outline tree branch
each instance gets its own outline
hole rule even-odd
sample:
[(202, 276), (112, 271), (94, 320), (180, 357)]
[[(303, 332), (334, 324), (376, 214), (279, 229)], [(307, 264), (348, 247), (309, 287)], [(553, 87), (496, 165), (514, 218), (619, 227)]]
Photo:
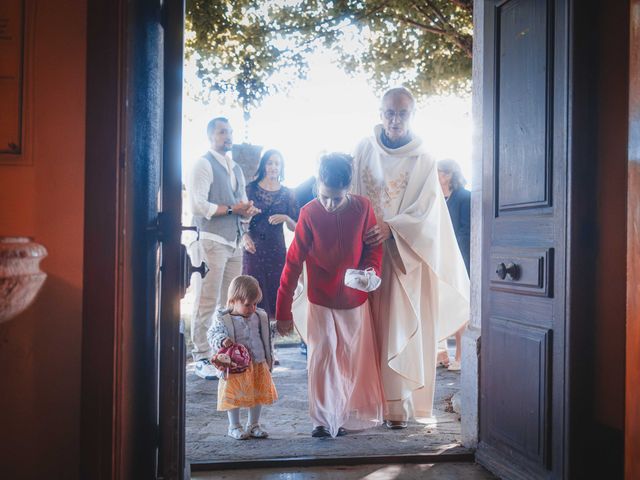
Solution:
[[(443, 35), (451, 39), (464, 53), (468, 58), (472, 58), (472, 38), (469, 36), (460, 34), (457, 29), (453, 26), (438, 7), (430, 0), (425, 0), (426, 4), (430, 7), (441, 21), (443, 26)], [(417, 8), (417, 4), (415, 4)]]
[(438, 23), (436, 18), (435, 20), (432, 15), (433, 14), (429, 10), (424, 8), (422, 4), (418, 2), (413, 2), (412, 5), (418, 13), (419, 13), (425, 16), (428, 20), (434, 24), (434, 25)]
[(430, 26), (412, 19), (411, 18), (396, 14), (394, 17), (402, 22), (412, 25), (422, 30), (438, 35), (444, 35), (447, 33), (445, 30)]
[(468, 58), (472, 58), (472, 49), (473, 51), (472, 42), (472, 37), (468, 35), (461, 36), (454, 33), (449, 35), (448, 35), (453, 41), (462, 51)]
[(451, 26), (448, 20), (441, 11), (433, 2), (429, 0), (425, 0), (425, 2), (434, 12), (437, 17), (445, 26), (449, 26), (450, 29), (452, 27)]

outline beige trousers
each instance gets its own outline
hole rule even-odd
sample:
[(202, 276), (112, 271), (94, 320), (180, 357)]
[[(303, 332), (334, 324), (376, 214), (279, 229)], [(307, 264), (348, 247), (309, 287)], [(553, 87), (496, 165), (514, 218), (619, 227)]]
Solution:
[(211, 325), (217, 307), (226, 307), (228, 287), (232, 279), (241, 274), (242, 266), (242, 249), (232, 247), (207, 239), (202, 239), (192, 244), (191, 257), (194, 265), (199, 265), (203, 260), (210, 270), (203, 280), (197, 273), (193, 278), (195, 293), (194, 308), (192, 317), (191, 338), (193, 345), (192, 353), (194, 361), (211, 358), (213, 353), (207, 339), (207, 332)]

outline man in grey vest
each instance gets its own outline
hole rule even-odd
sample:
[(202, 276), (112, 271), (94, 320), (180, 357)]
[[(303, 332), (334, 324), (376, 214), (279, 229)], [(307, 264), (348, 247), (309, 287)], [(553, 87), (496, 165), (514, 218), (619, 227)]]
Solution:
[(213, 353), (207, 339), (207, 331), (211, 324), (217, 306), (226, 307), (228, 286), (233, 278), (241, 274), (242, 254), (242, 243), (249, 240), (245, 233), (250, 217), (260, 212), (246, 196), (244, 175), (240, 167), (229, 156), (233, 142), (231, 125), (226, 118), (218, 117), (210, 121), (207, 127), (207, 133), (211, 146), (209, 152), (197, 159), (189, 179), (189, 197), (193, 218), (193, 224), (200, 228), (200, 240), (194, 243), (191, 250), (193, 263), (197, 265), (204, 261), (210, 270), (204, 279), (196, 274), (194, 283), (195, 297), (191, 329), (191, 337), (193, 344), (192, 357), (196, 363), (195, 372), (200, 378), (215, 379), (216, 370), (209, 361)]

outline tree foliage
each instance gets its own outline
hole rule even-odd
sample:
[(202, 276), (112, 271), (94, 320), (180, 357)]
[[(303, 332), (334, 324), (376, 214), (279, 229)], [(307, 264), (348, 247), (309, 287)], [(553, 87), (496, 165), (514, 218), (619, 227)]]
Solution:
[(243, 108), (246, 117), (266, 96), (289, 88), (296, 80), (305, 78), (308, 68), (307, 57), (315, 50), (322, 47), (334, 50), (342, 68), (351, 73), (365, 72), (376, 90), (380, 92), (392, 84), (405, 84), (419, 97), (443, 93), (458, 93), (468, 91), (471, 73), (472, 31), (472, 0), (338, 0), (332, 1), (304, 0), (187, 0), (187, 54), (195, 59), (198, 73), (203, 85), (203, 97), (210, 92), (218, 92), (229, 96)]

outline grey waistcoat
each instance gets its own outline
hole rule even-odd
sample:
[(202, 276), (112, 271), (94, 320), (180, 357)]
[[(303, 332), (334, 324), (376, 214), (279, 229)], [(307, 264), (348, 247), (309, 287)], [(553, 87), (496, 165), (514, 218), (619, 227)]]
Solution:
[[(204, 156), (209, 162), (211, 166), (213, 174), (213, 181), (210, 187), (208, 197), (209, 202), (225, 206), (231, 206), (241, 201), (245, 188), (245, 180), (241, 168), (236, 164), (233, 168), (237, 181), (237, 187), (235, 191), (231, 188), (230, 176), (227, 171), (213, 155), (210, 151)], [(231, 242), (237, 241), (241, 234), (240, 215), (234, 215), (214, 216), (207, 220), (204, 216), (194, 216), (194, 223), (202, 231), (212, 233), (218, 235)]]

